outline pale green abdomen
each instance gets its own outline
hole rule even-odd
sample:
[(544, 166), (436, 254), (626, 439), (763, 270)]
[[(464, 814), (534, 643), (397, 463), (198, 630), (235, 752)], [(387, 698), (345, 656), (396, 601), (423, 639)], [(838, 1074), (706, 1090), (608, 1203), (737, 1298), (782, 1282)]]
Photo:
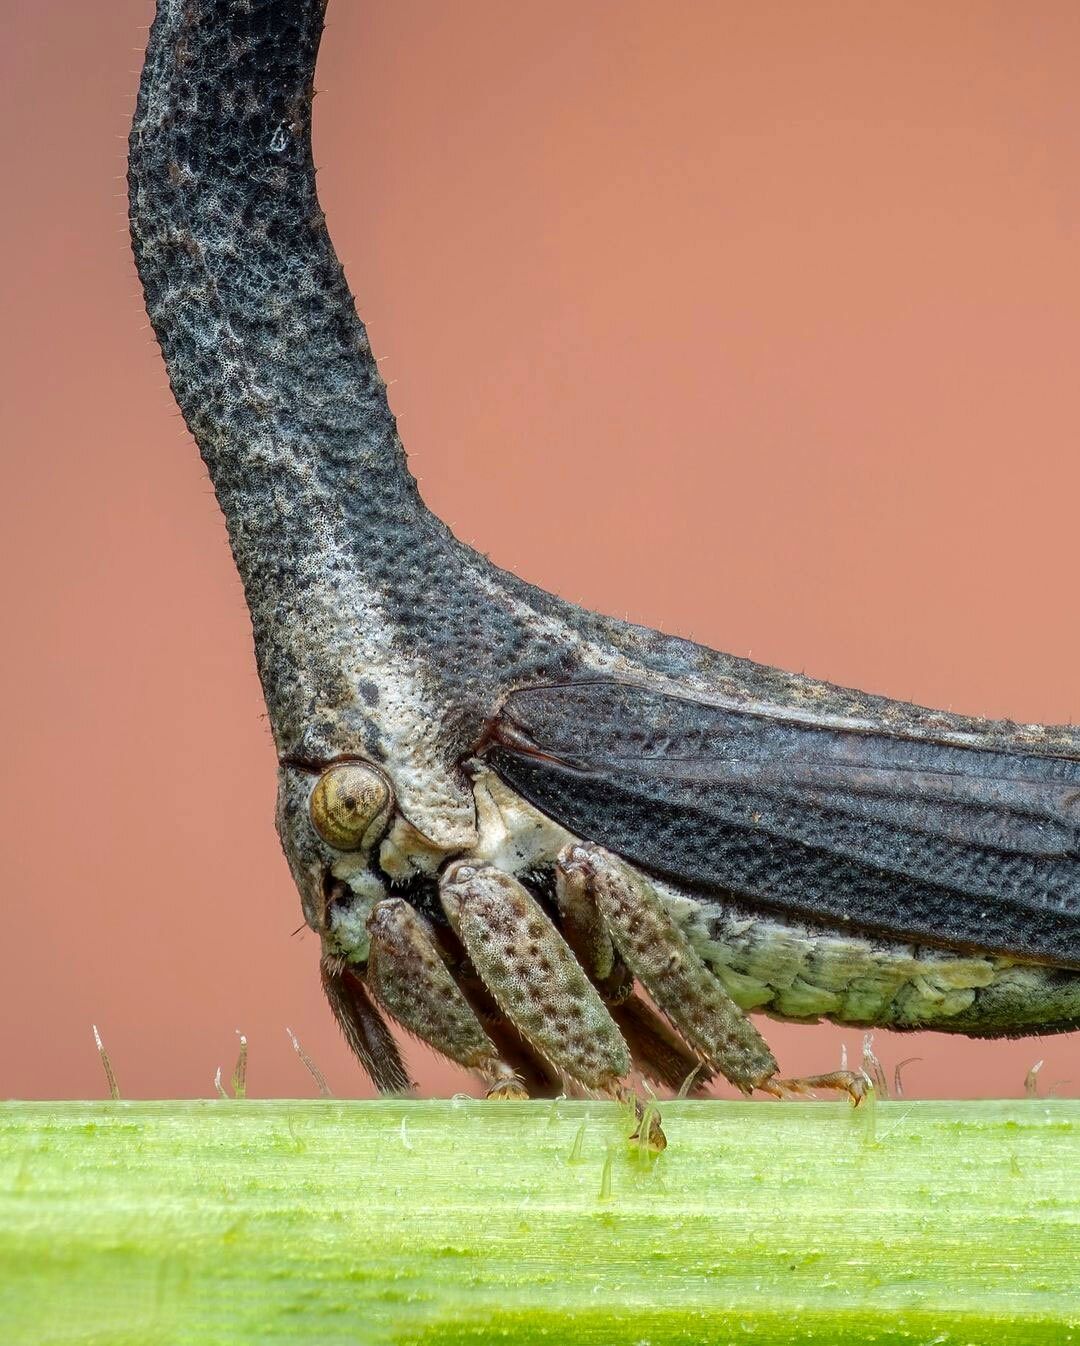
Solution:
[(700, 903), (669, 890), (667, 904), (739, 1006), (778, 1018), (805, 1021), (825, 1019), (840, 1023), (898, 1029), (922, 1028), (994, 1036), (1080, 1027), (1080, 972), (1026, 963), (998, 955), (965, 954), (853, 933), (835, 932), (747, 912), (715, 902)]

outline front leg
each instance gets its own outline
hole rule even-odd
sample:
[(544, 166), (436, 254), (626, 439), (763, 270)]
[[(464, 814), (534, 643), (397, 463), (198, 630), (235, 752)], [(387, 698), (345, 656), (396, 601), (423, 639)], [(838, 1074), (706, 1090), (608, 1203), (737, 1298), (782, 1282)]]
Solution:
[(375, 904), (367, 923), (370, 942), (366, 980), (374, 995), (400, 1025), (458, 1064), (476, 1072), (488, 1083), (488, 1097), (525, 1098), (528, 1092), (510, 1065), (501, 1059), (497, 1049), (448, 968), (425, 918), (401, 898), (387, 898)]

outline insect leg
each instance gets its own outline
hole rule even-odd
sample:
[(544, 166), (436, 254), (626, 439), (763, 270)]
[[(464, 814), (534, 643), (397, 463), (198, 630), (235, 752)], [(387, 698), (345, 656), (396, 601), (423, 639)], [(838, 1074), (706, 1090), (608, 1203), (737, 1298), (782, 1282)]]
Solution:
[(646, 1078), (679, 1091), (692, 1078), (692, 1088), (699, 1090), (713, 1073), (699, 1056), (692, 1054), (658, 1014), (633, 992), (634, 976), (612, 943), (611, 935), (592, 895), (580, 883), (569, 881), (561, 867), (555, 866), (555, 890), (561, 930), (576, 958), (597, 987), (630, 1050), (634, 1064)]
[(636, 993), (610, 1010), (629, 1048), (635, 1066), (644, 1078), (684, 1095), (701, 1094), (709, 1081), (717, 1073), (714, 1067), (686, 1046), (665, 1020)]
[(476, 970), (507, 1019), (540, 1054), (577, 1083), (632, 1105), (639, 1125), (631, 1139), (639, 1139), (642, 1119), (648, 1117), (644, 1145), (659, 1152), (667, 1145), (656, 1110), (643, 1108), (631, 1089), (621, 1081), (631, 1070), (631, 1057), (617, 1025), (561, 934), (525, 887), (510, 875), (488, 865), (459, 862), (445, 871), (439, 892), (447, 915)]
[(464, 952), (460, 949), (460, 960), (450, 960), (452, 975), (496, 1047), (500, 1058), (511, 1066), (517, 1079), (522, 1083), (529, 1098), (557, 1098), (565, 1093), (565, 1077), (529, 1043), (503, 1013)]
[(847, 1094), (853, 1105), (858, 1106), (870, 1092), (871, 1082), (862, 1071), (839, 1070), (819, 1075), (797, 1078), (774, 1078), (759, 1086), (763, 1091), (781, 1099), (807, 1097), (815, 1088), (832, 1089)]
[(577, 884), (568, 884), (562, 880), (561, 870), (556, 867), (556, 900), (562, 933), (578, 961), (609, 1006), (624, 1001), (633, 989), (633, 975), (614, 947), (610, 934), (595, 902)]
[(504, 1014), (530, 1043), (560, 1070), (587, 1087), (612, 1093), (618, 1080), (630, 1071), (630, 1055), (610, 1015), (562, 936), (532, 896), (516, 879), (490, 866), (464, 862), (450, 867), (439, 888), (444, 908), (476, 970)]
[(651, 883), (627, 864), (595, 845), (577, 844), (565, 847), (558, 858), (559, 881), (564, 889), (575, 889), (583, 900), (592, 900), (610, 933), (616, 949), (678, 1031), (732, 1083), (747, 1093), (765, 1084), (776, 1075), (776, 1061), (762, 1038), (691, 945), (686, 935), (674, 922)]
[(488, 1097), (523, 1098), (528, 1094), (510, 1066), (505, 1063), (447, 967), (426, 920), (401, 898), (388, 898), (376, 903), (367, 921), (370, 943), (366, 980), (373, 994), (398, 1023), (446, 1056), (479, 1074), (489, 1085)]

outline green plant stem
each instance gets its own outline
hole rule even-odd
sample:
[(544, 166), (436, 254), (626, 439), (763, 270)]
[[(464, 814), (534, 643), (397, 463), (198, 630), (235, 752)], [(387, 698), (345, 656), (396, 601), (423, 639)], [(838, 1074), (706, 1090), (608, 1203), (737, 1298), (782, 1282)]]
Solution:
[(854, 1112), (847, 1104), (684, 1102), (662, 1105), (669, 1150), (653, 1159), (630, 1145), (625, 1111), (600, 1103), (252, 1101), (11, 1103), (0, 1105), (0, 1330), (5, 1346), (155, 1346), (176, 1343), (508, 1342), (665, 1343), (1010, 1343), (1080, 1343), (1080, 1101), (1032, 1100), (1002, 1102), (873, 1102)]

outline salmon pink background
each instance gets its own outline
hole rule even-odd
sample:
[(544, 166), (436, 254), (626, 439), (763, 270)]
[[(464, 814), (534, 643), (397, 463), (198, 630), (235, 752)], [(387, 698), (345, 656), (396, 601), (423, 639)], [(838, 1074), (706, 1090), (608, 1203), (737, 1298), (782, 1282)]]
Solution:
[[(315, 117), (322, 195), (427, 500), (465, 538), (506, 566), (576, 601), (825, 678), (963, 711), (1051, 721), (1080, 717), (1080, 10), (1075, 3), (813, 3), (333, 0)], [(274, 759), (252, 658), (246, 611), (208, 479), (172, 402), (128, 253), (122, 175), (149, 0), (0, 0), (3, 218), (1, 587), (3, 971), (0, 981), (0, 1094), (98, 1097), (104, 1088), (89, 1025), (99, 1023), (126, 1095), (207, 1095), (246, 1031), (254, 1094), (313, 1092), (284, 1032), (290, 1025), (341, 1095), (367, 1091), (320, 998), (316, 956), (273, 831)], [(1044, 1083), (1080, 1075), (1078, 1038), (996, 1044), (877, 1035), (886, 1066), (907, 1055), (910, 1094), (1017, 1094), (1029, 1064), (1045, 1056)], [(822, 1071), (860, 1043), (857, 1031), (772, 1025), (767, 1031), (786, 1071)], [(410, 1057), (425, 1089), (461, 1090), (468, 1079), (413, 1048)]]

